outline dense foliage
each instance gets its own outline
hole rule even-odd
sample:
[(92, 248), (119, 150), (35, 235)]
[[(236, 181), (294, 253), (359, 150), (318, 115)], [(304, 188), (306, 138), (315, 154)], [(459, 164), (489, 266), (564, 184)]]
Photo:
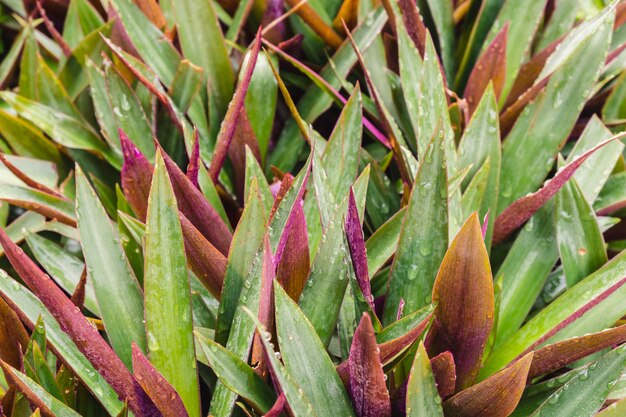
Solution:
[(622, 131), (626, 125), (626, 2), (589, 0), (137, 0), (0, 0), (0, 26), (3, 51), (0, 69), (0, 415), (9, 417), (48, 416), (201, 416), (482, 416), (626, 417), (626, 227), (626, 165)]

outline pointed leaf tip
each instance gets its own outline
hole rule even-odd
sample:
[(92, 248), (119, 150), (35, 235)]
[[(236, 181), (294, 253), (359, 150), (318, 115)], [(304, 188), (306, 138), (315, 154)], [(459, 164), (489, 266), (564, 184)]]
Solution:
[(386, 380), (379, 354), (374, 329), (369, 314), (364, 313), (354, 334), (348, 360), (349, 374), (349, 392), (357, 417), (385, 417), (391, 415), (391, 406), (389, 394), (386, 387)]
[(471, 387), (460, 392), (443, 404), (445, 414), (461, 417), (508, 417), (516, 407), (524, 390), (532, 358), (532, 352), (515, 362), (515, 363), (485, 380)]
[(163, 417), (187, 417), (188, 414), (179, 395), (170, 384), (155, 368), (137, 345), (133, 342), (132, 347), (133, 372), (137, 380), (163, 414)]
[(471, 385), (480, 367), (482, 355), (493, 324), (494, 310), (494, 296), (493, 283), (488, 255), (485, 247), (477, 214), (473, 213), (460, 230), (447, 251), (443, 260), (433, 288), (433, 301), (438, 303), (435, 312), (435, 318), (427, 339), (427, 345), (432, 355), (449, 350), (454, 356), (457, 373), (457, 391)]
[(349, 194), (348, 210), (345, 222), (345, 226), (346, 236), (354, 270), (357, 281), (365, 299), (373, 311), (375, 311), (374, 300), (372, 295), (368, 270), (367, 255), (363, 233), (353, 190), (351, 188)]

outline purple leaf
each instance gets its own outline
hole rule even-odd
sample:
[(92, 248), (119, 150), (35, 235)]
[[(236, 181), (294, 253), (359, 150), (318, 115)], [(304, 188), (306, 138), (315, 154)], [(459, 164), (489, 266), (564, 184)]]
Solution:
[(349, 249), (356, 278), (364, 297), (372, 310), (375, 311), (374, 299), (373, 299), (368, 271), (367, 255), (364, 238), (353, 191), (354, 190), (350, 189), (348, 207), (345, 224), (345, 230)]
[(554, 177), (545, 183), (543, 187), (534, 193), (525, 196), (515, 201), (498, 216), (495, 222), (494, 232), (493, 237), (494, 243), (499, 243), (506, 239), (509, 235), (523, 224), (557, 192), (574, 174), (577, 170), (594, 152), (615, 140), (626, 137), (626, 133), (621, 133), (610, 138), (602, 142), (580, 155), (567, 165), (558, 171)]
[(136, 379), (148, 394), (162, 413), (164, 417), (187, 417), (188, 413), (179, 395), (166, 379), (158, 372), (143, 353), (133, 341), (132, 352), (132, 359), (133, 371)]
[(441, 398), (445, 399), (455, 393), (456, 379), (456, 369), (452, 352), (446, 351), (432, 358), (430, 362), (431, 367), (437, 386), (438, 391)]
[(192, 270), (198, 278), (211, 293), (215, 297), (219, 300), (221, 295), (221, 291), (226, 268), (227, 261), (226, 257), (211, 244), (191, 223), (183, 214), (179, 212), (187, 259)]
[(433, 301), (437, 303), (434, 320), (429, 332), (426, 343), (430, 354), (435, 355), (449, 350), (454, 357), (457, 377), (456, 392), (466, 388), (472, 384), (481, 365), (482, 355), (493, 324), (494, 310), (494, 297), (493, 282), (489, 259), (481, 233), (481, 229), (477, 214), (473, 213), (460, 230), (450, 245), (444, 257), (433, 287)]
[(516, 407), (521, 397), (525, 387), (529, 368), (532, 358), (532, 354), (528, 354), (513, 364), (483, 381), (458, 393), (443, 404), (445, 415), (460, 417), (508, 417)]
[(196, 129), (194, 136), (194, 141), (191, 154), (189, 158), (189, 163), (187, 169), (187, 176), (192, 183), (196, 188), (200, 189), (198, 179), (199, 166), (202, 163), (200, 159), (199, 134)]
[(399, 0), (398, 5), (402, 13), (402, 17), (409, 36), (412, 39), (422, 58), (424, 57), (426, 40), (426, 36), (427, 30), (424, 24), (418, 8), (416, 2), (411, 0)]
[(127, 400), (130, 408), (136, 416), (160, 416), (161, 414), (155, 405), (112, 349), (80, 311), (54, 282), (14, 243), (10, 239), (4, 230), (0, 229), (0, 244), (4, 249), (6, 255), (17, 273), (20, 277), (47, 308), (59, 323), (60, 327), (74, 342), (78, 348), (118, 394), (121, 398)]
[(249, 86), (260, 49), (261, 43), (261, 28), (259, 28), (249, 56), (243, 77), (238, 85), (232, 100), (229, 105), (218, 136), (212, 162), (208, 172), (213, 182), (217, 182), (218, 177), (226, 158), (231, 142), (233, 139), (241, 111), (244, 105), (244, 100)]
[(120, 142), (124, 158), (124, 162), (121, 172), (121, 178), (122, 188), (127, 199), (140, 220), (145, 221), (147, 210), (147, 205), (153, 169), (152, 165), (136, 146), (131, 141), (122, 129), (119, 129)]
[[(416, 326), (401, 336), (378, 345), (380, 361), (383, 365), (388, 363), (413, 343), (424, 331), (430, 322), (433, 313), (430, 313)], [(348, 385), (349, 375), (349, 365), (348, 361), (344, 361), (337, 366), (337, 371), (340, 377), (346, 386)]]
[(287, 404), (286, 399), (283, 393), (281, 393), (274, 404), (271, 408), (264, 416), (265, 417), (279, 417), (283, 415), (283, 413), (287, 411)]
[(169, 156), (162, 150), (163, 157), (176, 197), (179, 209), (187, 218), (204, 236), (207, 240), (225, 256), (227, 256), (232, 238), (232, 234), (222, 218), (206, 199), (198, 188), (197, 189), (189, 179)]
[(281, 246), (283, 248), (279, 258), (277, 258), (277, 279), (290, 297), (297, 302), (306, 283), (309, 274), (310, 260), (306, 220), (301, 202), (298, 202), (290, 214), (285, 226), (281, 240), (285, 237), (285, 244)]
[(257, 139), (248, 118), (245, 107), (243, 105), (240, 110), (240, 114), (237, 120), (234, 134), (230, 145), (228, 149), (228, 155), (233, 167), (234, 175), (234, 180), (237, 194), (240, 200), (243, 200), (246, 165), (246, 145), (250, 148), (257, 161), (261, 161), (260, 151)]
[(553, 372), (570, 363), (588, 356), (603, 349), (618, 345), (622, 343), (626, 342), (626, 324), (618, 327), (606, 330), (601, 332), (573, 338), (545, 346), (534, 352), (532, 363), (529, 372), (529, 378), (533, 378), (545, 374)]
[(354, 335), (348, 360), (349, 378), (349, 392), (357, 417), (385, 417), (391, 415), (391, 406), (389, 394), (386, 387), (386, 380), (378, 351), (374, 329), (370, 316), (364, 313)]

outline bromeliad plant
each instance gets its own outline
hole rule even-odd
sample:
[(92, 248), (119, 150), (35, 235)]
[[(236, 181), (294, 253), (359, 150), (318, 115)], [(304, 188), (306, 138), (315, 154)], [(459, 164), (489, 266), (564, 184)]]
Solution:
[(0, 222), (1, 267), (0, 276), (0, 409), (3, 416), (306, 416), (625, 416), (626, 407), (626, 230), (619, 222), (626, 214), (626, 168), (621, 131), (626, 124), (626, 2), (545, 0), (318, 0), (80, 0), (38, 1), (0, 0), (4, 53), (0, 68)]

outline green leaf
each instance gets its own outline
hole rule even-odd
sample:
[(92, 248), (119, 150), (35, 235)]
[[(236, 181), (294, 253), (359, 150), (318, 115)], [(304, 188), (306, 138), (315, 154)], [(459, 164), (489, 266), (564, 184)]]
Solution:
[(6, 201), (16, 206), (35, 211), (48, 217), (56, 219), (66, 224), (75, 225), (74, 205), (70, 202), (64, 199), (30, 188), (8, 184), (3, 184), (0, 188), (0, 200)]
[(63, 146), (71, 148), (88, 150), (105, 157), (107, 161), (117, 168), (121, 168), (122, 159), (120, 154), (114, 153), (105, 143), (101, 141), (97, 134), (80, 121), (70, 116), (37, 102), (4, 90), (4, 92), (0, 93), (0, 97), (9, 103), (20, 115), (34, 124), (44, 131), (56, 142)]
[(317, 414), (308, 398), (306, 396), (303, 388), (301, 388), (296, 380), (280, 362), (270, 343), (271, 334), (268, 333), (255, 315), (247, 308), (243, 306), (243, 310), (254, 323), (258, 332), (261, 336), (260, 339), (262, 343), (268, 360), (274, 376), (286, 398), (288, 404), (291, 411), (295, 417), (317, 417)]
[[(581, 191), (589, 203), (593, 203), (597, 198), (610, 175), (624, 148), (624, 144), (620, 141), (616, 140), (599, 149), (584, 162), (578, 169), (573, 177), (579, 186)], [(611, 132), (595, 114), (587, 124), (582, 134), (569, 155), (566, 162), (570, 162), (576, 157), (600, 143), (608, 139), (612, 136)]]
[(453, 17), (453, 5), (450, 1), (427, 0), (423, 0), (419, 3), (427, 3), (431, 15), (435, 25), (438, 36), (438, 42), (447, 79), (452, 79), (455, 68), (454, 56), (455, 46), (455, 31)]
[[(614, 18), (613, 7), (609, 7), (597, 17), (573, 30), (548, 60), (539, 78), (552, 74), (544, 91), (531, 103), (524, 110), (503, 144), (501, 183), (497, 215), (507, 208), (511, 203), (527, 193), (537, 190), (553, 166), (556, 155), (578, 118), (580, 111), (599, 75), (599, 69), (603, 64), (611, 38), (611, 30)], [(553, 114), (558, 111), (559, 123), (555, 125)], [(509, 46), (516, 43), (509, 41)]]
[(257, 184), (254, 180), (250, 186), (250, 193), (231, 243), (220, 301), (220, 306), (215, 338), (218, 343), (226, 344), (232, 323), (244, 283), (250, 270), (250, 266), (262, 245), (266, 229), (266, 217)]
[(238, 395), (249, 401), (256, 410), (262, 413), (267, 413), (272, 406), (276, 398), (276, 394), (254, 371), (248, 364), (226, 349), (217, 343), (196, 332), (196, 339), (201, 348), (208, 366), (212, 368), (216, 375), (223, 384)]
[[(342, 226), (347, 208), (348, 199), (347, 194), (338, 206), (325, 200), (320, 201), (321, 212), (332, 213), (325, 230), (324, 235), (313, 260), (307, 283), (299, 299), (299, 305), (316, 330), (320, 338), (325, 345), (329, 343), (336, 323), (352, 271), (349, 251)], [(367, 183), (370, 173), (364, 172), (356, 181), (353, 188), (358, 207), (363, 207), (367, 190)], [(317, 171), (320, 176), (321, 167), (313, 169)], [(324, 209), (323, 204), (327, 204)]]
[[(58, 284), (67, 292), (72, 294), (75, 290), (85, 266), (83, 262), (63, 249), (62, 247), (50, 240), (36, 234), (30, 234), (26, 235), (26, 241), (33, 254), (37, 260)], [(99, 310), (94, 290), (93, 279), (88, 279), (86, 284), (85, 293), (85, 307), (100, 318)]]
[(399, 241), (389, 280), (389, 290), (386, 301), (383, 322), (388, 324), (396, 320), (398, 308), (402, 299), (405, 303), (404, 310), (405, 314), (415, 311), (431, 302), (432, 287), (438, 270), (448, 245), (448, 218), (447, 214), (448, 204), (446, 157), (444, 151), (444, 133), (440, 129), (434, 136), (425, 151), (424, 158), (415, 180)]
[[(479, 379), (499, 370), (519, 355), (529, 349), (540, 344), (553, 343), (568, 337), (577, 336), (609, 327), (619, 319), (626, 311), (621, 300), (626, 289), (623, 284), (626, 273), (626, 252), (622, 252), (598, 270), (567, 291), (538, 313), (521, 328), (499, 346), (495, 348), (485, 362), (484, 366), (479, 375)], [(552, 337), (558, 332), (558, 337)]]
[[(207, 0), (172, 0), (178, 29), (178, 35), (184, 55), (189, 60), (203, 69), (206, 75), (209, 88), (210, 102), (215, 104), (216, 108), (210, 110), (216, 112), (216, 116), (220, 121), (225, 113), (234, 91), (234, 76), (219, 23), (211, 1)], [(217, 133), (219, 126), (212, 126), (212, 131)]]
[(374, 232), (366, 242), (366, 250), (368, 257), (368, 273), (371, 278), (380, 270), (396, 251), (403, 224), (406, 209), (403, 208), (395, 214), (385, 223)]
[[(296, 163), (304, 146), (297, 123), (293, 120), (289, 120), (281, 134), (270, 158), (270, 163), (283, 170), (290, 170)], [(350, 44), (344, 43), (331, 58), (332, 66), (330, 63), (323, 68), (319, 75), (335, 88), (338, 88), (341, 84), (339, 76), (345, 78), (356, 62), (356, 55)], [(298, 102), (297, 107), (302, 118), (308, 122), (312, 122), (329, 108), (334, 100), (316, 85), (311, 85)], [(352, 36), (361, 51), (365, 52), (378, 34), (387, 20), (387, 16), (381, 6), (370, 13), (363, 23), (353, 31)]]
[(150, 191), (146, 227), (144, 286), (145, 294), (145, 311), (148, 351), (150, 360), (158, 371), (168, 380), (181, 397), (190, 416), (200, 416), (200, 403), (193, 335), (189, 282), (182, 233), (175, 196), (162, 158), (158, 152)]
[(33, 325), (41, 316), (46, 324), (46, 330), (47, 340), (67, 365), (71, 368), (74, 373), (90, 390), (110, 414), (115, 415), (121, 410), (122, 404), (114, 390), (109, 386), (101, 375), (96, 371), (88, 360), (84, 357), (70, 338), (60, 327), (54, 318), (37, 298), (26, 288), (8, 276), (4, 271), (0, 271), (0, 291), (6, 299), (11, 301), (14, 305), (18, 306), (22, 316)]
[[(500, 138), (498, 119), (498, 111), (496, 99), (492, 86), (489, 86), (483, 95), (466, 128), (459, 144), (459, 168), (471, 167), (463, 182), (463, 189), (467, 188), (471, 180), (476, 177), (478, 170), (489, 160), (489, 165), (488, 178), (480, 206), (477, 210), (481, 220), (489, 212), (489, 221), (485, 241), (489, 251), (491, 244), (491, 240), (498, 203), (498, 195), (501, 159)], [(469, 216), (469, 211), (464, 213)]]
[(3, 138), (16, 153), (23, 156), (28, 156), (59, 163), (61, 159), (59, 151), (52, 142), (43, 135), (42, 132), (16, 116), (0, 109), (0, 133)]
[(54, 397), (41, 386), (24, 374), (20, 372), (4, 362), (0, 362), (0, 365), (6, 374), (17, 386), (18, 390), (24, 393), (25, 397), (34, 404), (39, 407), (44, 407), (55, 415), (66, 417), (78, 417), (81, 415), (70, 408)]
[(185, 112), (188, 110), (196, 96), (201, 90), (203, 83), (203, 70), (189, 61), (185, 59), (180, 61), (179, 65), (171, 85), (169, 92), (173, 102), (180, 111)]
[(574, 179), (570, 179), (563, 187), (556, 196), (556, 223), (557, 241), (567, 284), (569, 288), (602, 266), (608, 261), (604, 240), (598, 224), (596, 216)]
[(76, 212), (81, 241), (89, 278), (92, 282), (102, 319), (109, 339), (115, 351), (130, 370), (132, 366), (132, 341), (142, 349), (146, 349), (144, 324), (136, 319), (144, 315), (143, 294), (121, 246), (119, 238), (95, 192), (80, 168), (76, 169)]
[(542, 18), (547, 0), (535, 0), (527, 1), (522, 3), (514, 0), (506, 0), (499, 12), (483, 45), (484, 51), (491, 42), (503, 28), (507, 24), (509, 25), (508, 32), (508, 39), (506, 49), (506, 77), (500, 100), (503, 104), (514, 82), (521, 65), (528, 54), (536, 31)]
[(420, 342), (411, 369), (408, 382), (406, 396), (406, 411), (407, 417), (417, 417), (422, 416), (443, 417), (443, 409), (441, 405), (441, 399), (438, 392), (434, 376), (431, 368), (430, 361), (425, 348), (422, 342)]
[(535, 417), (545, 416), (556, 417), (583, 417), (594, 415), (602, 406), (612, 387), (621, 375), (626, 363), (626, 344), (611, 351), (595, 362), (586, 366), (578, 376), (572, 379), (548, 398), (531, 416)]
[(338, 413), (343, 416), (355, 415), (349, 398), (333, 364), (315, 330), (304, 314), (276, 281), (274, 285), (276, 309), (276, 328), (283, 361), (288, 372), (300, 383), (305, 395), (309, 398), (317, 416), (334, 416)]
[(115, 9), (129, 37), (136, 49), (145, 60), (146, 64), (152, 68), (166, 86), (170, 86), (173, 81), (180, 60), (180, 56), (172, 43), (167, 40), (162, 32), (155, 26), (151, 22), (131, 0), (112, 0), (110, 3)]
[[(129, 86), (123, 78), (111, 64), (105, 61), (105, 72), (107, 91), (110, 103), (110, 111), (115, 121), (115, 127), (109, 139), (114, 149), (120, 149), (118, 129), (122, 129), (131, 139), (149, 160), (153, 160), (155, 152), (152, 129), (149, 121), (135, 93)], [(104, 109), (102, 111), (106, 112), (108, 110)]]
[(268, 55), (264, 54), (260, 54), (258, 58), (250, 84), (245, 99), (245, 107), (250, 124), (258, 141), (262, 161), (265, 161), (266, 157), (273, 125), (276, 108), (278, 88), (277, 83), (268, 61), (270, 59)]

